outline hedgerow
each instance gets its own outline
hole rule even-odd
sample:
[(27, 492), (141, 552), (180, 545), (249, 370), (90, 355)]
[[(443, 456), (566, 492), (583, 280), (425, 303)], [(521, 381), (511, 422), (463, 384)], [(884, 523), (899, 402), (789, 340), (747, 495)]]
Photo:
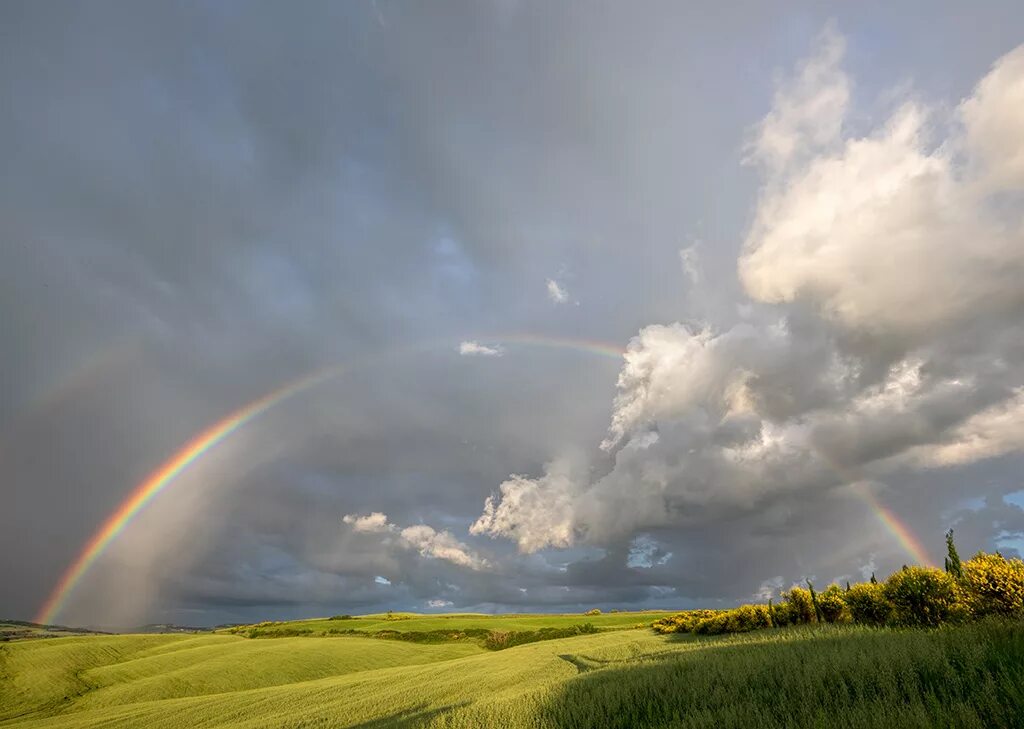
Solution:
[(779, 603), (746, 605), (726, 610), (690, 610), (657, 620), (651, 626), (655, 632), (666, 634), (677, 633), (709, 634), (740, 633), (763, 628), (816, 623), (855, 623), (870, 626), (917, 627), (935, 627), (952, 622), (960, 622), (992, 616), (1024, 618), (1024, 560), (980, 552), (967, 562), (960, 562), (950, 531), (947, 535), (948, 555), (945, 571), (930, 567), (905, 566), (880, 583), (874, 580), (847, 586), (845, 590), (834, 583), (819, 594), (809, 581), (806, 588), (795, 586), (783, 592)]

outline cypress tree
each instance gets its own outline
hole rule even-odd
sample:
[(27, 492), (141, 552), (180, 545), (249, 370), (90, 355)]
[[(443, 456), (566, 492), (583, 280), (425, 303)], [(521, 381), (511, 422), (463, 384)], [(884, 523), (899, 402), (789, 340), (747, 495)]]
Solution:
[(819, 604), (815, 590), (810, 580), (807, 580), (807, 584), (810, 592), (811, 599), (815, 614), (816, 621), (820, 623), (824, 622), (822, 613)]
[(953, 528), (946, 533), (946, 541), (948, 554), (946, 558), (947, 572), (956, 579), (961, 579), (963, 576), (962, 564), (955, 546), (953, 535)]
[(851, 586), (849, 580), (847, 580), (846, 583), (846, 592), (849, 592), (851, 588)]
[(877, 580), (873, 571), (870, 578), (870, 583), (873, 584), (877, 584)]
[(773, 601), (771, 597), (769, 597), (768, 602), (768, 610), (770, 622), (773, 627), (776, 625), (775, 613), (774, 610)]

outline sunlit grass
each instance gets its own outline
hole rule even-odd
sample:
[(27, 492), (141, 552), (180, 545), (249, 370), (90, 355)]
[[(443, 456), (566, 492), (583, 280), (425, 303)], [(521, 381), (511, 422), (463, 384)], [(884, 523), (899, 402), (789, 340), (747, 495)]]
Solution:
[(619, 630), (530, 644), (492, 653), (470, 643), (431, 645), (355, 637), (249, 640), (233, 635), (81, 637), (11, 643), (0, 647), (0, 727), (343, 727), (347, 726), (532, 727), (791, 727), (1020, 726), (1024, 708), (1024, 625), (985, 622), (936, 630), (897, 630), (831, 626), (777, 629), (721, 637), (659, 636), (647, 630)]
[(257, 627), (260, 637), (273, 637), (277, 635), (299, 635), (320, 636), (337, 634), (343, 631), (374, 633), (382, 631), (417, 632), (481, 630), (527, 631), (548, 628), (568, 628), (580, 624), (589, 623), (602, 630), (635, 628), (640, 623), (648, 625), (655, 620), (671, 615), (668, 611), (606, 613), (597, 615), (571, 614), (523, 614), (493, 615), (466, 613), (434, 615), (423, 615), (411, 613), (376, 614), (340, 619), (325, 618), (294, 621), (265, 623), (228, 629), (220, 632), (236, 632), (244, 634)]

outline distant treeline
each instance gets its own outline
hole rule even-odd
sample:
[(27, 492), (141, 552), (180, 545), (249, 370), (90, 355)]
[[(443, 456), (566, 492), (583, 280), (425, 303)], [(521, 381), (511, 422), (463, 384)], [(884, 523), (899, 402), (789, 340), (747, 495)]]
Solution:
[(657, 632), (708, 634), (736, 633), (771, 627), (815, 623), (854, 623), (872, 626), (938, 626), (944, 623), (960, 623), (991, 616), (1024, 617), (1024, 561), (982, 552), (962, 563), (955, 547), (952, 530), (946, 534), (947, 553), (944, 570), (919, 566), (905, 566), (880, 583), (872, 573), (870, 581), (842, 587), (833, 583), (819, 593), (809, 580), (806, 588), (796, 586), (782, 593), (780, 603), (771, 599), (765, 604), (749, 604), (727, 610), (691, 610), (655, 621), (652, 626)]

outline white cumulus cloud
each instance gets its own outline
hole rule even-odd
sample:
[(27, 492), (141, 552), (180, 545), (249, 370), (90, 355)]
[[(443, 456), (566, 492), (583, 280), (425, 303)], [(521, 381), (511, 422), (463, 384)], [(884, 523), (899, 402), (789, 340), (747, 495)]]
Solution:
[(1024, 46), (999, 59), (964, 101), (944, 115), (909, 100), (874, 130), (860, 137), (847, 134), (851, 82), (841, 67), (845, 41), (830, 27), (819, 38), (817, 50), (777, 92), (772, 110), (757, 127), (747, 156), (765, 175), (753, 222), (738, 262), (740, 278), (758, 313), (733, 328), (654, 324), (643, 328), (628, 346), (604, 448), (612, 462), (595, 478), (588, 469), (556, 460), (538, 477), (511, 476), (487, 502), (471, 532), (514, 539), (523, 552), (582, 543), (604, 545), (648, 529), (706, 524), (719, 517), (771, 513), (770, 506), (786, 498), (798, 508), (800, 500), (912, 467), (960, 465), (1024, 449), (1024, 160)]
[(476, 341), (468, 340), (460, 343), (458, 350), (460, 355), (465, 356), (501, 357), (504, 353), (504, 348), (499, 345), (491, 346), (480, 343)]
[(382, 532), (390, 530), (386, 515), (380, 512), (373, 512), (364, 516), (350, 514), (343, 517), (343, 522), (352, 525), (354, 530), (358, 532)]
[(569, 293), (564, 287), (564, 286), (554, 279), (549, 278), (546, 282), (547, 293), (550, 300), (557, 304), (563, 304), (569, 301)]
[(373, 512), (367, 515), (348, 514), (343, 516), (342, 523), (351, 526), (353, 531), (361, 533), (390, 535), (389, 543), (403, 549), (416, 551), (423, 557), (443, 560), (459, 566), (475, 570), (481, 570), (489, 566), (488, 561), (477, 554), (447, 531), (438, 531), (427, 525), (422, 524), (401, 528), (389, 522), (386, 515), (380, 512)]

